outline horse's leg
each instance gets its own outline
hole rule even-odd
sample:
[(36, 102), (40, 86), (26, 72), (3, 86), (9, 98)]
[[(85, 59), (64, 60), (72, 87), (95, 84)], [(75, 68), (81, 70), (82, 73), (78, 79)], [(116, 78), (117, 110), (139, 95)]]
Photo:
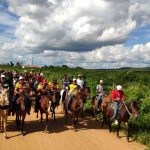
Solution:
[(117, 130), (117, 137), (120, 138), (119, 136), (119, 132), (121, 123), (119, 120)]
[(6, 129), (7, 125), (7, 119), (8, 113), (6, 111), (6, 116), (5, 114), (3, 119), (4, 123), (4, 135), (6, 139), (7, 137)]
[(0, 121), (0, 130), (2, 134), (4, 131), (4, 122), (3, 118), (4, 120), (4, 116), (3, 112), (1, 112)]
[(36, 119), (37, 117), (38, 119), (38, 112), (40, 111), (37, 111)]
[[(3, 115), (2, 112), (0, 112), (0, 132), (2, 133), (2, 118), (3, 116), (2, 116)], [(0, 110), (1, 111), (1, 110)]]
[(43, 120), (43, 114), (44, 113), (40, 112), (41, 116), (41, 124)]
[(73, 117), (73, 128), (76, 132), (76, 127), (75, 129), (76, 125), (76, 120), (74, 115)]
[(49, 131), (48, 130), (48, 112), (46, 115), (46, 121), (45, 132)]
[(109, 131), (111, 134), (112, 131), (111, 126), (111, 122), (109, 117), (108, 121), (109, 120), (108, 122), (109, 126)]
[(1, 117), (2, 117), (0, 112), (0, 133), (1, 131), (2, 124)]
[(82, 106), (81, 114), (81, 118), (84, 118), (83, 108)]
[(18, 130), (19, 128), (19, 115), (17, 111), (16, 113), (16, 126)]
[(56, 121), (55, 114), (55, 109), (53, 112), (54, 117), (54, 121)]
[(25, 114), (23, 116), (22, 114), (22, 119), (21, 123), (22, 121), (21, 126), (21, 132), (23, 136), (24, 132), (24, 122), (26, 114)]
[(126, 127), (127, 125), (127, 141), (129, 142), (130, 130), (130, 126), (128, 121)]
[(65, 113), (64, 112), (65, 119), (65, 123), (67, 123), (67, 115), (68, 113), (66, 109), (64, 107)]
[(105, 122), (105, 118), (106, 119), (104, 115), (103, 115), (102, 119), (102, 123), (101, 127), (103, 128)]
[(96, 122), (97, 120), (96, 109), (94, 107), (93, 110), (93, 114), (95, 118)]
[(53, 113), (54, 121), (56, 121), (55, 114), (55, 108), (53, 108)]

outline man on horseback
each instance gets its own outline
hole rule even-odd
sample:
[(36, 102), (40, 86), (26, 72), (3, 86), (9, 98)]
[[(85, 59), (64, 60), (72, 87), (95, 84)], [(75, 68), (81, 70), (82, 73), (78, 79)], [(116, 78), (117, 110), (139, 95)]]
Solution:
[[(29, 97), (28, 96), (29, 85), (24, 81), (24, 77), (22, 76), (19, 77), (19, 81), (15, 86), (15, 94), (13, 100), (13, 107), (15, 107), (15, 105), (17, 98), (19, 98), (20, 95), (24, 95), (22, 96), (26, 97), (27, 101), (27, 105), (30, 107), (31, 107), (31, 101)], [(27, 113), (30, 115), (30, 109), (29, 109)], [(13, 114), (14, 116), (14, 111)]]
[(125, 100), (126, 98), (126, 97), (123, 91), (122, 90), (122, 86), (121, 85), (117, 85), (116, 90), (113, 90), (111, 94), (112, 100), (113, 100), (114, 108), (114, 115), (112, 119), (116, 120), (115, 121), (116, 126), (118, 123), (118, 106), (120, 102)]
[(80, 73), (78, 76), (77, 83), (78, 86), (79, 84), (80, 88), (83, 88), (85, 84), (84, 80), (83, 80), (80, 78), (82, 77)]
[(99, 80), (99, 85), (97, 85), (96, 90), (97, 95), (98, 93), (97, 102), (97, 111), (99, 111), (99, 107), (102, 101), (102, 96), (106, 95), (105, 94), (103, 83), (104, 83), (103, 80)]
[(36, 81), (37, 83), (36, 87), (37, 85), (36, 89), (37, 87), (36, 91), (37, 89), (37, 94), (35, 106), (35, 112), (38, 112), (39, 107), (40, 103), (39, 102), (42, 98), (43, 96), (48, 94), (47, 85), (48, 87), (47, 80), (45, 79), (43, 79), (40, 83), (39, 80)]
[(6, 80), (5, 79), (5, 75), (3, 74), (1, 75), (0, 84), (0, 94), (2, 92), (3, 86), (4, 85)]
[(69, 106), (73, 98), (77, 93), (77, 91), (79, 87), (76, 83), (76, 78), (74, 78), (72, 84), (69, 85), (69, 87), (68, 92), (69, 90), (67, 100), (66, 110), (67, 109), (68, 111), (69, 107)]

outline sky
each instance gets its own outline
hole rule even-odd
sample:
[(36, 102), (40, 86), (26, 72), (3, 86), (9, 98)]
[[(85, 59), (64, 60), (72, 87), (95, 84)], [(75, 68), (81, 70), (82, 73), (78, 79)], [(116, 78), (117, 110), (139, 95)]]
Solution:
[(52, 65), (57, 66), (66, 65), (70, 67), (75, 67), (77, 66), (90, 69), (110, 68), (133, 67), (145, 67), (150, 66), (150, 8), (149, 10), (150, 0), (75, 0), (0, 0), (0, 63), (6, 63), (11, 61), (31, 65), (33, 57), (33, 61), (34, 65)]

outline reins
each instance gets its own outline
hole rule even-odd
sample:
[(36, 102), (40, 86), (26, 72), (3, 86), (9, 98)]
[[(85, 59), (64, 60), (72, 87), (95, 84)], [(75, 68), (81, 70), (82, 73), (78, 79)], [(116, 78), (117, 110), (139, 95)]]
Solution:
[(124, 101), (122, 101), (124, 105), (126, 110), (130, 116), (133, 116), (132, 112), (131, 114), (128, 108), (127, 107), (127, 106)]

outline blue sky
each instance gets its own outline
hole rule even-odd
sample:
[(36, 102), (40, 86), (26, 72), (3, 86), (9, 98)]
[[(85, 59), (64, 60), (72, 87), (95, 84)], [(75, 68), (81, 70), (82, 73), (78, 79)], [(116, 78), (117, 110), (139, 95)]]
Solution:
[(0, 31), (1, 39), (0, 43), (2, 44), (4, 43), (15, 39), (15, 34), (14, 34), (16, 26), (15, 26), (18, 20), (18, 17), (14, 14), (8, 10), (8, 6), (6, 2), (5, 3), (3, 2), (1, 3), (0, 4), (0, 20), (1, 18), (0, 27)]
[(144, 27), (140, 27), (136, 28), (133, 32), (130, 33), (125, 43), (125, 46), (130, 47), (134, 46), (136, 44), (144, 44), (150, 41), (150, 25), (145, 25)]
[(58, 0), (23, 0), (25, 1), (17, 0), (0, 0), (0, 50), (1, 58), (5, 58), (0, 62), (6, 62), (6, 58), (7, 56), (7, 61), (12, 59), (10, 52), (13, 53), (13, 60), (22, 62), (26, 64), (30, 63), (29, 58), (34, 57), (37, 65), (61, 65), (78, 66), (86, 68), (109, 68), (147, 66), (150, 61), (150, 12), (149, 8), (150, 2), (149, 0), (142, 1), (138, 0), (117, 1), (113, 0), (93, 0), (82, 0), (62, 0), (61, 2)]

